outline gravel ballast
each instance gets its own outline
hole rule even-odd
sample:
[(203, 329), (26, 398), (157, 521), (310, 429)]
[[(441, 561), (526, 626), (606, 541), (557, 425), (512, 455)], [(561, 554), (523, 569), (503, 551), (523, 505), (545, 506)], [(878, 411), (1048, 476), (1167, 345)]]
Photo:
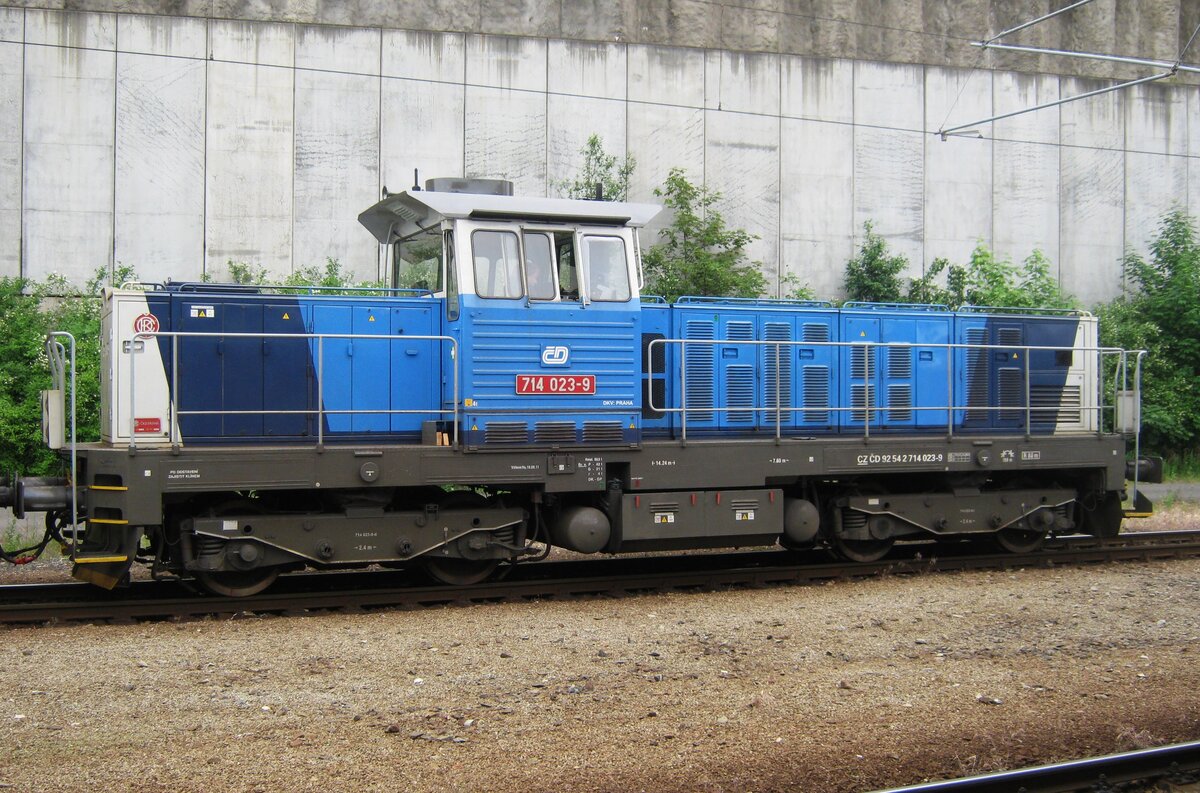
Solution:
[(798, 587), (281, 618), (245, 615), (222, 621), (3, 628), (0, 784), (23, 790), (604, 790), (861, 790), (1200, 738), (1200, 560), (902, 577)]

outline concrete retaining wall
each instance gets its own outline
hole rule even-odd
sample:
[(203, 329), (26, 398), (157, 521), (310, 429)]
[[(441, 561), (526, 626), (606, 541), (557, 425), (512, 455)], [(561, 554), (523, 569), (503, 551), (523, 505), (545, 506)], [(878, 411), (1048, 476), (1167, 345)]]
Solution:
[(1173, 206), (1200, 207), (1200, 87), (1187, 84), (1143, 86), (979, 127), (985, 138), (932, 136), (933, 130), (1107, 85), (1088, 78), (890, 62), (551, 38), (427, 32), (206, 18), (0, 8), (0, 274), (39, 277), (58, 271), (78, 282), (115, 262), (134, 267), (142, 279), (223, 277), (228, 260), (251, 262), (280, 275), (334, 257), (361, 279), (378, 276), (378, 246), (353, 218), (380, 193), (410, 186), (413, 176), (499, 176), (515, 180), (518, 193), (544, 195), (573, 174), (585, 138), (599, 132), (610, 150), (637, 158), (632, 199), (647, 201), (673, 165), (723, 192), (726, 219), (759, 235), (753, 251), (775, 285), (783, 273), (832, 296), (867, 219), (919, 268), (937, 255), (963, 262), (978, 239), (1016, 259), (1040, 247), (1059, 268), (1063, 286), (1089, 304), (1120, 290), (1120, 257), (1127, 246), (1142, 250), (1159, 216)]

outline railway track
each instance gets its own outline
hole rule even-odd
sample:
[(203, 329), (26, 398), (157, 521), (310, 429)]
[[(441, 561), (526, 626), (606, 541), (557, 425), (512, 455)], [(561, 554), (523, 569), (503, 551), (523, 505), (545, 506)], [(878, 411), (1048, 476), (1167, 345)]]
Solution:
[(1130, 533), (1109, 540), (1080, 535), (1049, 540), (1043, 549), (1030, 554), (980, 553), (975, 545), (907, 545), (879, 563), (834, 562), (824, 551), (802, 552), (763, 550), (724, 554), (554, 561), (515, 567), (504, 580), (464, 587), (411, 583), (412, 575), (403, 571), (357, 571), (295, 574), (282, 577), (272, 589), (258, 596), (234, 599), (201, 595), (182, 581), (140, 581), (111, 592), (81, 583), (9, 585), (0, 587), (0, 623), (109, 622), (265, 614), (294, 615), (327, 611), (424, 607), (553, 598), (621, 596), (649, 592), (818, 583), (831, 580), (866, 578), (888, 575), (1183, 558), (1200, 556), (1200, 530), (1192, 531)]
[[(1189, 791), (1200, 778), (1200, 741), (1136, 751), (964, 778), (948, 780), (895, 789), (880, 793), (1010, 793), (1015, 790), (1030, 793), (1072, 793), (1078, 791), (1155, 790), (1174, 790), (1176, 785), (1186, 785)], [(1161, 787), (1162, 782), (1171, 787)]]

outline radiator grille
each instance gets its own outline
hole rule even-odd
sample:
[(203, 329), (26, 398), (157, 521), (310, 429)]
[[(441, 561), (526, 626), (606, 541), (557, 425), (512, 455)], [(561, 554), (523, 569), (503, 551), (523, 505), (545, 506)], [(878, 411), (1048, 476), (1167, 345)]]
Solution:
[(804, 323), (802, 331), (802, 337), (804, 342), (828, 342), (830, 338), (830, 326), (825, 324), (809, 323)]
[(526, 422), (488, 422), (485, 426), (485, 443), (489, 444), (498, 443), (528, 443), (528, 431)]
[(545, 421), (536, 423), (534, 427), (534, 442), (539, 443), (573, 443), (576, 439), (576, 430), (575, 423), (571, 421)]
[(862, 380), (870, 379), (874, 376), (875, 346), (854, 346), (851, 350), (851, 378)]
[(875, 403), (875, 388), (873, 384), (852, 384), (851, 389), (851, 407), (854, 408), (851, 412), (852, 421), (859, 422), (866, 421), (868, 413), (867, 408), (873, 407)]
[[(971, 346), (966, 350), (966, 405), (968, 409), (965, 415), (966, 421), (987, 421), (989, 411), (978, 409), (988, 406), (988, 358), (987, 351)], [(981, 345), (987, 343), (986, 328), (965, 328), (965, 344), (972, 345)]]
[(999, 403), (998, 407), (1011, 408), (1015, 406), (1020, 409), (1003, 409), (999, 411), (1001, 420), (1019, 420), (1023, 415), (1024, 401), (1023, 370), (1012, 367), (1001, 367), (998, 373), (998, 393)]
[(1077, 424), (1081, 422), (1082, 407), (1080, 385), (1069, 385), (1060, 387), (1045, 385), (1033, 385), (1030, 389), (1032, 420), (1037, 423), (1050, 424), (1066, 423)]
[(888, 397), (888, 416), (891, 421), (911, 421), (913, 417), (912, 404), (912, 387), (907, 384), (890, 384), (887, 389)]
[(1003, 327), (998, 329), (997, 333), (998, 343), (1002, 345), (1018, 345), (1022, 344), (1022, 329), (1018, 327)]
[[(766, 407), (781, 406), (779, 411), (771, 410), (768, 414), (768, 420), (773, 423), (790, 420), (790, 414), (784, 410), (793, 404), (792, 383), (792, 351), (790, 346), (782, 344), (778, 346), (763, 346), (765, 382)], [(769, 322), (764, 325), (764, 340), (769, 341), (788, 342), (792, 340), (792, 328), (790, 323)]]
[[(727, 404), (728, 408), (754, 408), (754, 368), (749, 365), (731, 365), (726, 368)], [(751, 410), (730, 410), (727, 414), (727, 421), (731, 423), (753, 423), (755, 413)]]
[(618, 421), (589, 421), (584, 423), (583, 432), (583, 441), (590, 443), (619, 443), (623, 441), (622, 423)]
[(888, 349), (888, 376), (892, 378), (907, 379), (912, 376), (912, 348), (906, 347), (892, 347)]
[[(714, 407), (715, 377), (714, 366), (715, 356), (712, 344), (687, 344), (685, 348), (686, 400), (688, 420), (712, 422), (714, 414), (710, 409)], [(711, 340), (715, 338), (714, 322), (690, 320), (686, 323), (685, 340)]]
[(805, 366), (802, 371), (803, 381), (803, 404), (806, 409), (803, 414), (805, 422), (829, 422), (830, 386), (829, 368), (825, 366)]

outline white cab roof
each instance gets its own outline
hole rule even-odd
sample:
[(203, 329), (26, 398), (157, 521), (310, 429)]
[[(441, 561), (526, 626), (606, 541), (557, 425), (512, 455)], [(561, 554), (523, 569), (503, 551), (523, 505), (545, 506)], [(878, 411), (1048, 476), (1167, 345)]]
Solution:
[(661, 211), (660, 205), (637, 203), (423, 191), (405, 192), (391, 195), (361, 213), (357, 218), (382, 244), (394, 241), (435, 225), (445, 218), (489, 218), (564, 223), (568, 222), (635, 227), (643, 227)]

